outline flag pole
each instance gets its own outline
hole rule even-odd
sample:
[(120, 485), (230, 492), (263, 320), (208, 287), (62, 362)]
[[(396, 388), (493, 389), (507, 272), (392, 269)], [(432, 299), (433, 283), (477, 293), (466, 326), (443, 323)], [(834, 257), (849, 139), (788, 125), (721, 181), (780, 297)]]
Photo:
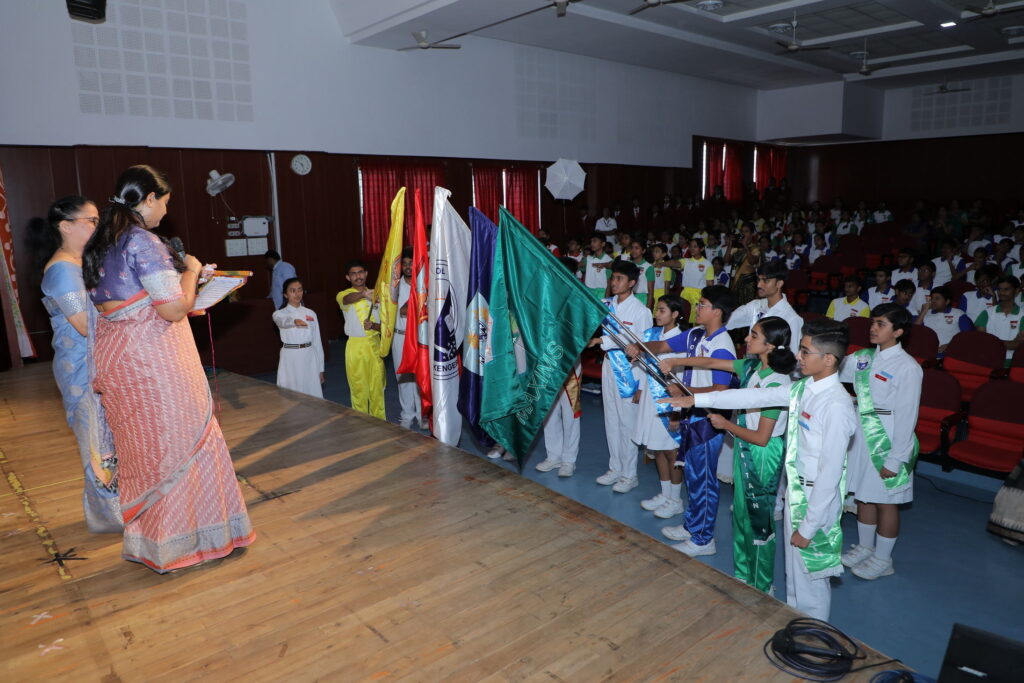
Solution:
[[(650, 356), (640, 359), (641, 367), (654, 379), (667, 388), (670, 381), (675, 382), (688, 396), (693, 396), (692, 392), (675, 373), (671, 372), (666, 374), (661, 372), (660, 367), (656, 363), (657, 356), (623, 324), (617, 316), (609, 312), (609, 316), (616, 320), (622, 329), (630, 335)], [(602, 327), (623, 350), (627, 345), (620, 335), (602, 323)]]

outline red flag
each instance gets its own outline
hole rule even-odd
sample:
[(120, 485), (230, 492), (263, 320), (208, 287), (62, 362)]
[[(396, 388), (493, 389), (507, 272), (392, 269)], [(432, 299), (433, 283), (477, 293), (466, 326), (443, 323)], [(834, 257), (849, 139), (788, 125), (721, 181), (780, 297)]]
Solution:
[(411, 289), (408, 302), (406, 335), (402, 361), (396, 372), (403, 374), (414, 374), (421, 398), (423, 419), (430, 415), (432, 403), (431, 382), (429, 359), (428, 275), (429, 267), (425, 225), (423, 214), (420, 189), (416, 188), (414, 192), (414, 207), (412, 280), (414, 285)]

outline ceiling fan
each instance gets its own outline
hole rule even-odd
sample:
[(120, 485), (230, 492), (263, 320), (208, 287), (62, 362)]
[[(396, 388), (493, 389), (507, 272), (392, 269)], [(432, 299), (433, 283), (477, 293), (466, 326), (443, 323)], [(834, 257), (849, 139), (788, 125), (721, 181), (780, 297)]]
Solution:
[(687, 1), (685, 0), (644, 0), (643, 4), (628, 12), (629, 15), (634, 15), (644, 10), (665, 5), (676, 4)]
[(940, 84), (936, 90), (932, 92), (924, 93), (926, 95), (943, 95), (962, 92), (967, 92), (971, 90), (971, 88), (949, 88), (947, 84)]
[(974, 21), (991, 18), (1024, 10), (1024, 6), (1019, 6), (1011, 8), (1002, 8), (996, 5), (994, 0), (990, 0), (984, 7), (974, 6), (967, 6), (963, 9), (976, 15), (976, 16), (968, 18), (964, 21)]
[(798, 24), (795, 12), (793, 19), (790, 24), (791, 38), (790, 43), (785, 43), (779, 40), (775, 43), (786, 50), (780, 54), (794, 54), (801, 51), (822, 50), (826, 50), (831, 49), (831, 46), (822, 45), (806, 46), (798, 42), (796, 37), (797, 27)]
[(413, 35), (416, 45), (397, 49), (403, 51), (421, 49), (460, 49), (462, 45), (450, 44), (449, 41), (477, 32), (554, 7), (557, 17), (566, 17), (568, 5), (582, 0), (549, 0), (545, 5), (478, 27), (459, 33), (431, 43), (427, 38), (427, 30), (413, 31)]
[(868, 54), (867, 40), (865, 40), (863, 51), (854, 52), (850, 53), (850, 56), (861, 59), (861, 65), (858, 71), (859, 74), (866, 77), (871, 75), (876, 70), (885, 68), (889, 65), (868, 65)]
[(445, 42), (451, 38), (431, 43), (428, 39), (426, 30), (413, 31), (412, 35), (417, 45), (401, 48), (398, 51), (405, 51), (419, 49), (460, 49), (462, 45), (454, 44), (449, 44)]

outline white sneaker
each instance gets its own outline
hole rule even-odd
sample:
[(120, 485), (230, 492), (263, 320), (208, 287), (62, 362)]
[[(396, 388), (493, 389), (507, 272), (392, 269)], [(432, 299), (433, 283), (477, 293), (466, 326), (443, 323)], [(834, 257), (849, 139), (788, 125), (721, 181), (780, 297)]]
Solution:
[(873, 554), (851, 570), (853, 574), (865, 580), (874, 580), (881, 577), (894, 574), (894, 569), (892, 559), (882, 560)]
[(705, 545), (698, 545), (693, 543), (691, 539), (671, 546), (674, 549), (691, 557), (710, 555), (717, 554), (716, 545), (714, 539)]
[(622, 477), (612, 488), (613, 491), (617, 493), (627, 493), (638, 486), (638, 477)]
[(716, 477), (719, 482), (730, 485), (734, 484), (733, 476), (724, 474), (720, 474)]
[(501, 457), (503, 453), (503, 449), (500, 447), (495, 447), (486, 453), (487, 458), (492, 459), (497, 459)]
[(510, 462), (516, 462), (516, 457), (508, 451), (503, 451), (502, 456), (503, 460)]
[(653, 512), (655, 516), (662, 519), (668, 519), (679, 514), (682, 514), (684, 510), (684, 506), (681, 500), (668, 500), (660, 507)]
[(399, 426), (405, 429), (412, 429), (412, 420), (402, 420), (399, 422)]
[(651, 498), (642, 500), (640, 504), (643, 509), (649, 511), (655, 511), (669, 500), (661, 493)]
[(560, 468), (561, 462), (549, 459), (546, 459), (538, 463), (535, 467), (537, 471), (544, 472), (548, 472), (555, 469)]
[(596, 482), (601, 485), (606, 486), (617, 483), (622, 476), (613, 471), (609, 470), (604, 474), (596, 478)]
[(874, 549), (856, 544), (853, 544), (851, 548), (842, 554), (841, 561), (844, 566), (851, 568), (855, 567), (874, 555)]
[(575, 468), (575, 463), (560, 463), (558, 470), (558, 476), (565, 478), (570, 477), (574, 474)]
[(668, 538), (675, 541), (687, 541), (691, 538), (691, 534), (686, 530), (685, 525), (681, 525), (677, 526), (673, 526), (665, 527), (661, 529), (662, 534)]

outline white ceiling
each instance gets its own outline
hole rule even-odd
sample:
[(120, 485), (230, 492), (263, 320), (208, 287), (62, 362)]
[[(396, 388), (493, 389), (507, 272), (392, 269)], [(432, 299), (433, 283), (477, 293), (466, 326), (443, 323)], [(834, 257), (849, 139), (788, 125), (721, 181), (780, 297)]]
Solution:
[[(478, 36), (578, 54), (764, 89), (846, 80), (887, 88), (937, 83), (955, 77), (960, 79), (1007, 73), (1024, 73), (1024, 37), (1008, 39), (1000, 30), (1010, 26), (1024, 26), (1024, 11), (981, 19), (964, 8), (985, 5), (987, 0), (870, 0), (850, 3), (833, 0), (729, 0), (715, 13), (697, 8), (698, 0), (648, 8), (632, 16), (628, 13), (646, 0), (573, 0), (565, 17), (557, 18), (552, 0), (331, 0), (345, 34), (354, 44), (392, 49), (413, 45), (412, 31), (426, 30), (431, 41), (441, 40), (546, 5), (549, 9), (475, 32)], [(784, 54), (775, 41), (790, 42), (791, 35), (772, 32), (769, 25), (791, 22), (796, 12), (798, 42), (808, 46), (828, 45), (829, 49)], [(861, 57), (849, 54), (866, 48), (873, 75), (860, 76)], [(996, 3), (1002, 10), (1024, 8), (1024, 0)], [(952, 20), (959, 25), (942, 30), (938, 24)], [(468, 45), (459, 54), (464, 55), (473, 49)]]

